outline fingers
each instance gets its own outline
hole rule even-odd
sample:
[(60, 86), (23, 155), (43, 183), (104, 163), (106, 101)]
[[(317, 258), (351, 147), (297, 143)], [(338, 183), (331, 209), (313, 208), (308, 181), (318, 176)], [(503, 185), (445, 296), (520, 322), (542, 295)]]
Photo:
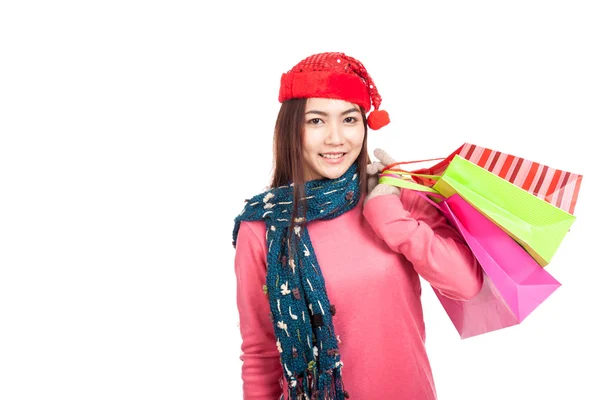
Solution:
[(374, 153), (375, 157), (385, 166), (395, 163), (395, 160), (388, 154), (383, 150), (379, 148), (375, 148)]
[(372, 197), (380, 195), (395, 194), (399, 194), (400, 192), (399, 188), (398, 188), (394, 186), (383, 184), (376, 186), (371, 193)]
[(380, 162), (375, 162), (367, 165), (367, 174), (370, 175), (374, 175), (382, 171), (386, 167)]
[(378, 172), (378, 168), (377, 167), (374, 163), (371, 163), (367, 165), (367, 169), (366, 171), (368, 175), (374, 175)]
[(400, 192), (400, 189), (394, 186), (383, 184), (379, 184), (374, 187), (369, 193), (366, 197), (365, 202), (366, 202), (375, 197), (385, 195), (392, 194), (396, 194), (397, 196)]
[(367, 193), (370, 193), (378, 184), (378, 179), (379, 179), (377, 175), (369, 175), (367, 179)]
[[(379, 185), (379, 175), (383, 170), (386, 166), (381, 162), (377, 161), (367, 165), (367, 193), (372, 192)], [(393, 189), (391, 189), (391, 192), (397, 192)], [(381, 188), (377, 189), (377, 190), (381, 191)]]
[[(378, 165), (376, 164), (380, 164), (382, 163), (376, 162), (375, 163), (371, 163), (367, 165), (367, 193), (370, 193), (373, 189), (378, 183), (379, 177), (378, 173), (380, 170)], [(381, 168), (383, 168), (382, 164)]]

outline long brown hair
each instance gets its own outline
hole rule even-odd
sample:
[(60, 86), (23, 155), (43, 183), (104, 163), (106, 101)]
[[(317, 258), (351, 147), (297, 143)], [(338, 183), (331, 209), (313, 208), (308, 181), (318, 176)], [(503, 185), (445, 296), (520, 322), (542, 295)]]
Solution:
[[(280, 109), (276, 122), (273, 141), (273, 158), (274, 170), (270, 188), (293, 184), (294, 189), (293, 212), (290, 224), (290, 230), (295, 225), (294, 221), (299, 215), (299, 208), (306, 210), (304, 206), (300, 207), (304, 202), (304, 185), (306, 181), (304, 174), (303, 139), (307, 99), (292, 99), (283, 102)], [(367, 120), (364, 110), (360, 107), (365, 131), (362, 148), (357, 159), (360, 189), (362, 194), (366, 193), (367, 185), (366, 167), (370, 161), (367, 149)]]

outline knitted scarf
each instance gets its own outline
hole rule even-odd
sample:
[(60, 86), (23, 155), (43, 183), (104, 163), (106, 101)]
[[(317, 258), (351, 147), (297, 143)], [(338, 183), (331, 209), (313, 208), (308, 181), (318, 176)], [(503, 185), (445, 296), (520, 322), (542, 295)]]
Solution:
[[(235, 246), (241, 221), (264, 220), (266, 225), (267, 261), (266, 285), (262, 288), (268, 297), (276, 340), (282, 366), (288, 382), (288, 395), (290, 399), (340, 400), (349, 397), (343, 386), (341, 369), (343, 365), (338, 348), (338, 339), (335, 334), (332, 318), (336, 310), (329, 302), (323, 277), (305, 223), (320, 219), (325, 220), (332, 219), (354, 208), (360, 199), (360, 189), (356, 163), (339, 179), (319, 179), (305, 183), (305, 209), (299, 206), (299, 217), (293, 222), (293, 233), (289, 234), (293, 203), (293, 185), (274, 188), (258, 195), (247, 201), (245, 208), (235, 220), (233, 235), (233, 245)], [(295, 239), (295, 253), (289, 255), (290, 241)]]

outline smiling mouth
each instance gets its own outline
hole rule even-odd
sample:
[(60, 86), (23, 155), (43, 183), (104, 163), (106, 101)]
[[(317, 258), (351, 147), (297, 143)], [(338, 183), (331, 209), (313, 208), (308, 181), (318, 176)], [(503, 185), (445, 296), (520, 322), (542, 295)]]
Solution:
[(319, 155), (324, 158), (331, 159), (337, 159), (342, 157), (347, 153), (320, 153)]

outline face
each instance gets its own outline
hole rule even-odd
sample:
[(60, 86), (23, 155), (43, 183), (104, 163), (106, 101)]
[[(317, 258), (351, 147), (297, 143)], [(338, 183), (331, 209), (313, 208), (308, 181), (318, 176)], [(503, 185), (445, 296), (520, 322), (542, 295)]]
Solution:
[(318, 98), (309, 98), (306, 105), (303, 144), (303, 156), (305, 164), (305, 171), (306, 179), (310, 180), (326, 178), (335, 179), (343, 175), (359, 156), (363, 143), (365, 131), (362, 115), (358, 106), (342, 100)]

